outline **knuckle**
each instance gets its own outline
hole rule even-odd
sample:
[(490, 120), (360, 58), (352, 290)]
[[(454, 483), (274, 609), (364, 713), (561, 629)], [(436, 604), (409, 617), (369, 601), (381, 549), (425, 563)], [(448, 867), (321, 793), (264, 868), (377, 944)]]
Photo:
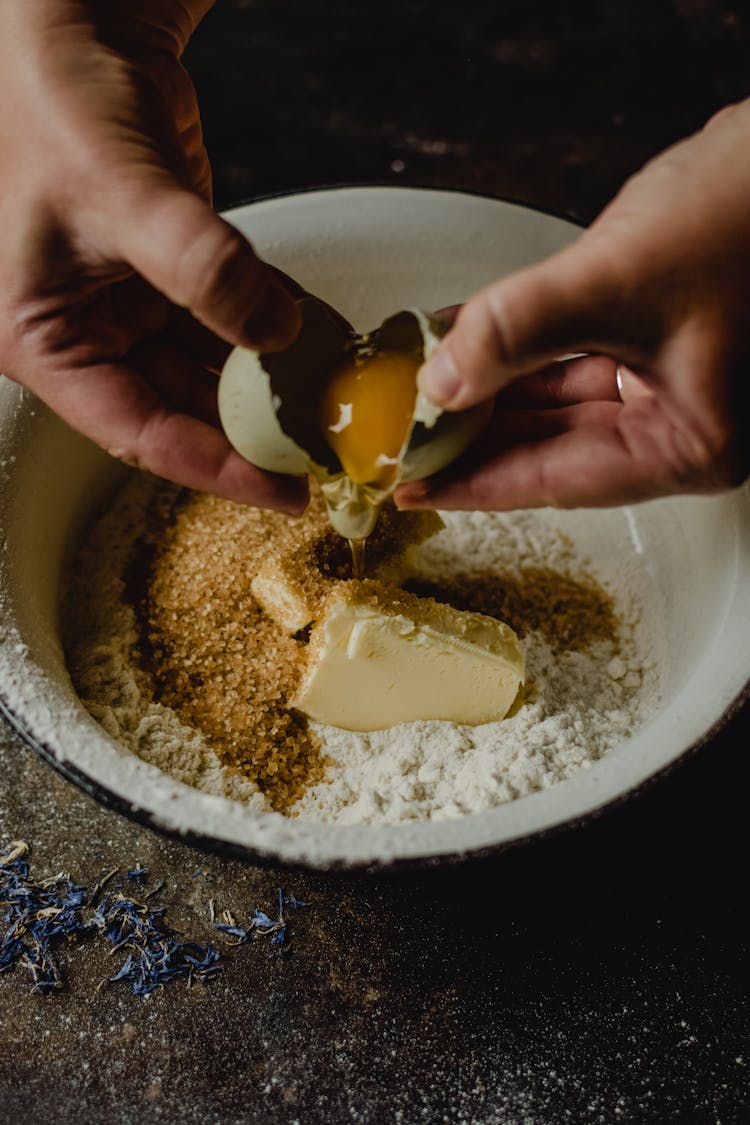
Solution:
[(178, 290), (187, 306), (194, 309), (210, 309), (216, 306), (233, 305), (241, 292), (244, 301), (247, 301), (248, 257), (250, 252), (242, 235), (230, 227), (213, 227), (201, 233), (185, 250), (178, 263)]
[(705, 124), (704, 129), (713, 129), (714, 127), (723, 125), (729, 122), (735, 122), (740, 109), (739, 103), (733, 103), (723, 107), (712, 115)]
[(483, 351), (495, 363), (504, 367), (511, 364), (514, 354), (512, 330), (513, 321), (512, 308), (512, 300), (507, 292), (503, 293), (501, 287), (492, 286), (484, 292), (482, 303), (477, 305), (474, 328), (478, 331)]
[(140, 470), (145, 468), (137, 448), (126, 445), (117, 445), (109, 444), (104, 447), (106, 452), (112, 457), (133, 468)]
[(158, 451), (170, 446), (168, 431), (172, 415), (167, 407), (156, 407), (145, 414), (129, 431), (118, 434), (119, 441), (109, 441), (104, 447), (111, 456), (135, 469), (159, 472), (158, 459)]
[(72, 313), (61, 315), (55, 309), (49, 308), (46, 301), (28, 303), (16, 310), (12, 317), (12, 337), (23, 342), (26, 351), (38, 357), (45, 357), (58, 362), (85, 362), (98, 354), (98, 342), (81, 334), (79, 318)]
[(466, 493), (460, 505), (461, 509), (468, 509), (474, 511), (488, 511), (497, 510), (500, 506), (495, 482), (490, 475), (480, 473), (469, 479), (466, 483)]
[(737, 487), (743, 484), (750, 474), (750, 454), (740, 441), (729, 438), (715, 452), (710, 472), (718, 487), (728, 489)]
[(681, 488), (715, 491), (737, 486), (745, 480), (750, 470), (747, 453), (732, 428), (718, 422), (713, 426), (705, 425), (700, 428), (693, 427), (676, 432), (672, 446), (671, 470), (675, 480)]
[(555, 470), (546, 456), (542, 455), (535, 459), (531, 468), (530, 493), (538, 498), (538, 505), (560, 510), (572, 509), (577, 506), (577, 500), (572, 494), (567, 493), (561, 486), (560, 474)]
[(510, 352), (507, 343), (501, 305), (489, 289), (478, 294), (464, 305), (458, 313), (454, 326), (447, 338), (451, 355), (460, 373), (465, 390), (472, 397), (493, 394), (503, 382), (503, 373), (508, 364)]

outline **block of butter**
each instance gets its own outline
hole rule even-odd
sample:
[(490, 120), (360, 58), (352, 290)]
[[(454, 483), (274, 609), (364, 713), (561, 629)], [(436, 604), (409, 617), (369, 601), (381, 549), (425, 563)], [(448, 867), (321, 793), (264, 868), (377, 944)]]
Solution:
[(311, 579), (303, 583), (299, 579), (297, 558), (293, 552), (280, 556), (271, 556), (264, 561), (251, 581), (251, 592), (266, 614), (286, 632), (292, 634), (302, 630), (314, 619), (319, 595), (318, 587), (324, 582), (319, 573), (310, 568)]
[(510, 627), (490, 617), (462, 610), (371, 582), (342, 583), (333, 590), (311, 634), (308, 665), (293, 705), (314, 720), (353, 731), (381, 730), (409, 720), (435, 719), (475, 725), (504, 718), (513, 703), (525, 677), (524, 657), (517, 636)]

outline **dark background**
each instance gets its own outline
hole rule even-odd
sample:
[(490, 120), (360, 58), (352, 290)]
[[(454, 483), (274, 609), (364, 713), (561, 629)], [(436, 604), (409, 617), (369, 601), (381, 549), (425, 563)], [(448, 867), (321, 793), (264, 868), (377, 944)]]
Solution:
[[(0, 977), (0, 1122), (32, 1117), (39, 1122), (361, 1123), (500, 1125), (748, 1123), (748, 833), (750, 712), (746, 706), (716, 739), (644, 795), (587, 826), (481, 864), (397, 878), (348, 879), (285, 873), (229, 862), (163, 840), (102, 809), (53, 774), (9, 732), (0, 732), (0, 841), (22, 837), (31, 842), (39, 875), (64, 868), (90, 884), (111, 867), (143, 861), (166, 886), (159, 900), (188, 935), (208, 941), (207, 899), (240, 914), (258, 905), (270, 911), (279, 881), (312, 905), (294, 916), (292, 957), (272, 962), (258, 945), (227, 952), (225, 973), (206, 988), (175, 985), (142, 1002), (118, 986), (96, 990), (114, 963), (91, 945), (62, 954), (69, 988), (48, 999), (30, 993), (22, 974)], [(199, 89), (218, 205), (228, 206), (253, 196), (321, 184), (379, 182), (464, 188), (509, 197), (589, 221), (630, 173), (660, 148), (701, 125), (719, 106), (749, 94), (750, 4), (691, 1), (542, 3), (515, 0), (465, 4), (220, 0), (188, 51), (189, 66)]]
[(565, 3), (506, 0), (443, 4), (413, 0), (358, 4), (297, 0), (281, 3), (220, 0), (189, 48), (188, 63), (200, 94), (208, 146), (214, 160), (216, 205), (225, 206), (261, 194), (331, 183), (381, 182), (462, 188), (508, 197), (590, 220), (631, 172), (664, 146), (698, 128), (717, 108), (750, 94), (750, 4), (700, 0), (571, 0)]

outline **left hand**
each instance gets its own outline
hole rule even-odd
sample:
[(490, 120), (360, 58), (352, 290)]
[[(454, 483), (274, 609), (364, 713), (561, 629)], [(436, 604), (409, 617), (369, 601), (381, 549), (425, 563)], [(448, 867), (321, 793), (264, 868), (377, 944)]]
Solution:
[(194, 88), (179, 58), (189, 36), (213, 0), (19, 0), (0, 5), (0, 163), (0, 371), (33, 391), (66, 421), (119, 458), (179, 483), (243, 502), (298, 512), (306, 505), (306, 482), (262, 472), (233, 451), (218, 422), (216, 372), (233, 344), (272, 350), (290, 344), (299, 328), (299, 312), (282, 277), (258, 257), (246, 239), (210, 208), (211, 179)]

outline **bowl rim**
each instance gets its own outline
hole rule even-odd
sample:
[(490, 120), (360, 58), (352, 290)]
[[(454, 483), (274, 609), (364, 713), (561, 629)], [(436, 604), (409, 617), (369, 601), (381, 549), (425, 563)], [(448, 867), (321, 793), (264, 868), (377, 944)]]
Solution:
[(629, 789), (602, 801), (600, 805), (543, 828), (478, 848), (426, 855), (355, 861), (337, 860), (323, 866), (301, 860), (289, 861), (232, 841), (197, 831), (183, 831), (161, 823), (152, 811), (135, 804), (67, 761), (61, 761), (47, 741), (36, 737), (15, 713), (0, 688), (0, 714), (25, 744), (67, 781), (105, 807), (169, 839), (233, 859), (239, 859), (257, 866), (309, 873), (360, 874), (408, 873), (443, 866), (455, 867), (518, 851), (531, 844), (540, 844), (596, 823), (645, 793), (663, 784), (680, 767), (707, 747), (747, 709), (750, 714), (750, 679), (711, 727), (673, 759)]
[[(144, 807), (91, 776), (66, 758), (61, 759), (50, 742), (37, 736), (17, 713), (0, 682), (0, 713), (29, 747), (66, 779), (107, 807), (166, 836), (199, 848), (266, 866), (281, 866), (304, 871), (362, 873), (407, 871), (448, 864), (455, 865), (517, 850), (532, 842), (540, 842), (591, 823), (665, 779), (680, 765), (714, 740), (719, 733), (737, 718), (750, 702), (750, 675), (715, 719), (699, 736), (668, 760), (618, 793), (598, 798), (588, 808), (557, 819), (548, 824), (490, 843), (458, 849), (454, 845), (444, 852), (437, 849), (423, 855), (413, 855), (327, 860), (323, 863), (287, 858), (235, 840), (219, 837), (208, 831), (186, 829), (161, 822), (156, 811)], [(581, 223), (551, 209), (532, 206), (518, 200), (477, 191), (379, 183), (322, 185), (265, 194), (237, 204), (221, 212), (229, 217), (259, 203), (308, 195), (380, 190), (402, 194), (426, 192), (443, 196), (467, 196), (486, 201), (504, 203), (532, 213), (542, 214), (580, 228)]]

